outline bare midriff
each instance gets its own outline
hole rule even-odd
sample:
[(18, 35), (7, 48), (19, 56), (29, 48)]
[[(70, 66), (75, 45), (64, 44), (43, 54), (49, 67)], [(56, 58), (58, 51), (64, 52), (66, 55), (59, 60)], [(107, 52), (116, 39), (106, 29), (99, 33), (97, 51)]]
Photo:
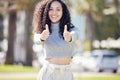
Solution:
[(49, 63), (54, 64), (65, 65), (70, 64), (71, 60), (71, 57), (66, 57), (64, 58), (48, 58), (46, 59)]

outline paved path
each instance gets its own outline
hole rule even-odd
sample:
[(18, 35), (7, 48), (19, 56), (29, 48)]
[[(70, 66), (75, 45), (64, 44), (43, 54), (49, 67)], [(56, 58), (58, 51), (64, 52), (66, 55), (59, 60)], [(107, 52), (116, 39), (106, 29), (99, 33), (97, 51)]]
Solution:
[[(0, 73), (0, 78), (37, 78), (38, 73)], [(104, 73), (100, 73), (86, 72), (73, 72), (74, 77), (93, 77), (91, 76), (103, 77), (107, 76), (107, 77), (111, 76), (120, 75), (120, 74), (115, 74), (108, 72)]]
[(0, 73), (0, 78), (36, 78), (37, 77), (37, 73)]

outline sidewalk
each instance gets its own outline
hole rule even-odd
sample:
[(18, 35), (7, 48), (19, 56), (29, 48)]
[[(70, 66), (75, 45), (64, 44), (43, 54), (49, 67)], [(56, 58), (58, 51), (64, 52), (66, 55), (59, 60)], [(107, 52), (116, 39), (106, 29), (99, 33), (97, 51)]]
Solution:
[(37, 78), (37, 75), (39, 74), (35, 73), (0, 73), (0, 78), (6, 78), (4, 79), (11, 78)]
[[(38, 73), (0, 73), (0, 78), (7, 78), (5, 79), (10, 78), (37, 78)], [(110, 76), (114, 76), (118, 74), (108, 73), (100, 73), (86, 72), (73, 72), (74, 77), (91, 77), (95, 76), (98, 77), (103, 77), (108, 76), (106, 77)]]

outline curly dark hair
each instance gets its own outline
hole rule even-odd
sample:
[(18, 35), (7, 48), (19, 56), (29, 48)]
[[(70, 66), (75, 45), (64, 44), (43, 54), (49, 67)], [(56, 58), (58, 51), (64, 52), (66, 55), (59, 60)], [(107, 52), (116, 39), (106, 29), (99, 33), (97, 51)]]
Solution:
[(43, 33), (42, 32), (45, 28), (45, 24), (48, 24), (50, 32), (51, 33), (52, 33), (51, 28), (51, 22), (48, 15), (49, 10), (52, 3), (52, 2), (57, 1), (60, 3), (63, 9), (62, 8), (63, 12), (62, 14), (63, 14), (61, 19), (60, 22), (59, 27), (60, 25), (59, 30), (59, 34), (63, 36), (64, 26), (67, 25), (68, 27), (68, 31), (72, 28), (74, 27), (72, 23), (71, 22), (70, 12), (69, 11), (65, 3), (61, 0), (43, 0), (39, 2), (36, 7), (34, 12), (33, 19), (33, 24), (32, 22), (33, 26), (33, 29), (34, 27), (33, 32), (39, 33)]

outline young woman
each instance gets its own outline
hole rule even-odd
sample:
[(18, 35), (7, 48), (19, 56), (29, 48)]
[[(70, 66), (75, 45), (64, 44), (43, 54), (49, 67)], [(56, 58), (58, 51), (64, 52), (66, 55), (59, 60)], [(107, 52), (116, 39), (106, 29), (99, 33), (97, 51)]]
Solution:
[(78, 32), (76, 28), (72, 25), (71, 20), (70, 14), (68, 9), (65, 3), (61, 0), (42, 0), (42, 1), (38, 3), (35, 9), (33, 19), (33, 24), (35, 36), (43, 45), (44, 49), (44, 51), (46, 58), (45, 58), (47, 62), (40, 71), (39, 75), (38, 80), (73, 80), (73, 77), (70, 66), (71, 58), (73, 55), (74, 48), (75, 46), (75, 42), (78, 38)]

